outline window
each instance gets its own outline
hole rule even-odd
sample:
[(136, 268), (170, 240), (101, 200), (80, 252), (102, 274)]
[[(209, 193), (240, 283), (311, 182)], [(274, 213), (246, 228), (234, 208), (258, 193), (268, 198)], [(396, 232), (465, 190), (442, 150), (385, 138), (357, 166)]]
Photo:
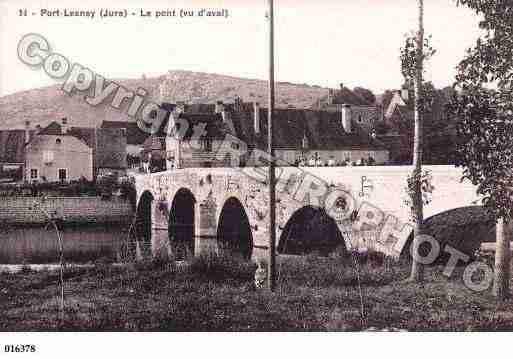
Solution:
[(210, 152), (212, 152), (212, 140), (209, 138), (204, 138), (201, 143), (203, 151)]
[(38, 179), (38, 169), (30, 169), (30, 178), (34, 180), (34, 179)]
[(61, 181), (65, 181), (67, 178), (67, 170), (65, 169), (59, 169), (58, 172), (59, 180)]
[(61, 143), (61, 139), (59, 138), (57, 138), (55, 142), (56, 142), (57, 145), (60, 145)]
[(48, 164), (52, 163), (54, 159), (54, 152), (52, 151), (43, 151), (43, 163)]

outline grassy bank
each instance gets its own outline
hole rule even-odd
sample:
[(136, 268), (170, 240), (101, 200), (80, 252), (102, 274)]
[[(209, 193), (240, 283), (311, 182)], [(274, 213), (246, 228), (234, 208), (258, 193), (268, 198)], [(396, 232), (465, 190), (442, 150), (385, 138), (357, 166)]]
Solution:
[(279, 276), (277, 292), (273, 293), (253, 289), (253, 264), (228, 261), (194, 261), (191, 265), (179, 267), (150, 264), (121, 268), (100, 265), (91, 269), (67, 269), (66, 274), (66, 312), (64, 321), (59, 321), (58, 272), (6, 274), (0, 275), (0, 310), (3, 314), (0, 323), (0, 330), (124, 330), (205, 331), (265, 331), (360, 330), (369, 328), (415, 330), (513, 330), (513, 302), (498, 305), (488, 292), (476, 293), (466, 288), (461, 281), (461, 267), (450, 280), (443, 276), (441, 267), (429, 268), (426, 283), (422, 286), (405, 283), (409, 268), (408, 264), (393, 264), (377, 260), (359, 261), (359, 272), (348, 258), (282, 257), (278, 264)]

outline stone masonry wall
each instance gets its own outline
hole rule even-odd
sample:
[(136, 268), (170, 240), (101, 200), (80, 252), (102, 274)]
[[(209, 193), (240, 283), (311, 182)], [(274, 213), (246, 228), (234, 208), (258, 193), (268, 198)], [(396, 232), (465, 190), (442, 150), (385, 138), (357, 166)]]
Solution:
[(129, 202), (118, 199), (103, 200), (99, 197), (51, 197), (43, 199), (36, 197), (9, 197), (0, 199), (0, 225), (4, 224), (42, 224), (47, 222), (45, 216), (42, 211), (34, 208), (35, 203), (39, 203), (41, 207), (50, 213), (56, 213), (58, 217), (63, 218), (65, 222), (94, 223), (129, 222), (132, 218), (133, 211)]

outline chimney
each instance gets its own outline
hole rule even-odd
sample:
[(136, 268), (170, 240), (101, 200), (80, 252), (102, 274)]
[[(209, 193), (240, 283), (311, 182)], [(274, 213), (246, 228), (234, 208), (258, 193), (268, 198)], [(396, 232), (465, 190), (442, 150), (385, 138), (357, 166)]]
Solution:
[(68, 130), (68, 123), (67, 118), (62, 118), (61, 123), (61, 133), (63, 134), (67, 134)]
[(222, 113), (224, 110), (224, 105), (223, 101), (217, 101), (215, 108), (215, 113)]
[(26, 121), (25, 124), (25, 145), (29, 143), (30, 139), (30, 121)]
[(260, 106), (258, 102), (254, 102), (253, 104), (254, 110), (254, 130), (256, 135), (259, 135), (260, 133)]
[(39, 124), (37, 125), (36, 126), (36, 134), (39, 134), (41, 132), (42, 128), (40, 124)]
[(237, 112), (242, 112), (242, 101), (241, 97), (237, 95), (234, 100), (234, 110)]
[(342, 125), (346, 133), (350, 133), (352, 132), (351, 113), (351, 106), (347, 104), (343, 104), (341, 109), (342, 115)]
[(332, 105), (333, 103), (333, 98), (334, 96), (333, 91), (332, 89), (328, 89), (328, 94), (327, 103), (328, 105)]
[(224, 123), (227, 125), (229, 131), (232, 135), (236, 135), (235, 129), (234, 126), (231, 115), (231, 113), (225, 109), (224, 110), (224, 105), (221, 114), (223, 122)]
[(344, 90), (344, 84), (342, 83), (340, 83), (340, 90)]
[(401, 98), (405, 101), (408, 101), (409, 99), (409, 89), (405, 87), (403, 87), (400, 92), (400, 94)]
[(308, 137), (307, 136), (306, 131), (305, 129), (304, 135), (302, 141), (302, 148), (303, 150), (307, 150), (309, 146), (309, 144)]

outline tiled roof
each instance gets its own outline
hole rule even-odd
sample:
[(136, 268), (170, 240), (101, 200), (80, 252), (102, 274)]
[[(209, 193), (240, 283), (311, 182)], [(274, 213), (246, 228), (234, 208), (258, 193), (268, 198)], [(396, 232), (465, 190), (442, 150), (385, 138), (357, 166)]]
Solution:
[[(96, 147), (96, 167), (101, 168), (115, 168), (119, 169), (127, 167), (126, 162), (126, 133), (123, 128), (103, 128), (97, 129), (81, 127), (69, 127), (68, 131), (64, 135), (62, 132), (62, 125), (54, 121), (45, 128), (40, 131), (38, 135), (71, 136), (78, 138), (91, 148)], [(96, 131), (96, 140), (95, 138)]]
[[(183, 136), (184, 139), (190, 139), (194, 131), (194, 127), (201, 124), (205, 124), (206, 137), (207, 136), (212, 139), (217, 139), (222, 140), (225, 138), (226, 130), (226, 126), (223, 122), (221, 114), (211, 113), (181, 113), (178, 119), (185, 119), (188, 123), (188, 127), (186, 132)], [(159, 130), (153, 137), (165, 137), (167, 134), (167, 130), (169, 118), (168, 115), (164, 121), (163, 121)], [(177, 121), (177, 130), (180, 131), (180, 121)]]
[(42, 129), (39, 133), (41, 135), (62, 135), (62, 130), (61, 126), (58, 122), (54, 121), (52, 121), (48, 126)]
[[(349, 134), (344, 131), (341, 122), (341, 114), (337, 112), (291, 109), (276, 109), (274, 113), (275, 145), (276, 149), (293, 149), (298, 150), (302, 148), (303, 139), (306, 134), (310, 150), (386, 150), (386, 146), (381, 142), (372, 138), (361, 128), (353, 123), (353, 132)], [(188, 120), (189, 126), (184, 138), (189, 139), (192, 135), (194, 126), (202, 123), (206, 123), (207, 136), (212, 139), (223, 140), (233, 124), (234, 136), (247, 143), (249, 148), (257, 148), (265, 150), (267, 146), (267, 122), (268, 110), (260, 107), (260, 131), (257, 135), (254, 126), (254, 113), (253, 104), (244, 103), (240, 105), (240, 111), (233, 111), (233, 106), (225, 106), (229, 113), (231, 124), (223, 122), (222, 114), (210, 113), (181, 113), (179, 118)], [(161, 138), (166, 136), (168, 120), (167, 117), (154, 137)]]
[[(342, 88), (334, 91), (331, 104), (333, 105), (342, 104), (365, 106), (373, 105), (373, 103), (346, 87)], [(320, 105), (321, 109), (328, 104), (328, 95), (327, 95), (320, 98), (318, 103), (313, 104), (312, 108), (316, 108)]]
[[(308, 141), (308, 148), (312, 150), (387, 149), (381, 142), (373, 139), (357, 126), (353, 125), (353, 133), (347, 134), (342, 127), (340, 113), (334, 112), (290, 109), (276, 109), (274, 115), (275, 143), (276, 149), (301, 149), (304, 136)], [(232, 114), (232, 119), (237, 133), (237, 137), (255, 147), (263, 149), (267, 149), (267, 109), (260, 109), (260, 135), (256, 134), (254, 130), (254, 111), (246, 111)]]
[(185, 107), (185, 112), (188, 113), (215, 113), (215, 104), (186, 104)]
[(125, 129), (127, 138), (127, 144), (132, 145), (142, 145), (149, 135), (143, 131), (139, 128), (136, 122), (118, 121), (103, 121), (101, 128), (120, 129)]
[(64, 134), (62, 131), (62, 125), (56, 121), (52, 121), (48, 126), (44, 128), (39, 131), (38, 135), (68, 136), (72, 136), (77, 138), (81, 140), (85, 143), (92, 148), (94, 145), (94, 128), (74, 127), (68, 127), (68, 131)]

